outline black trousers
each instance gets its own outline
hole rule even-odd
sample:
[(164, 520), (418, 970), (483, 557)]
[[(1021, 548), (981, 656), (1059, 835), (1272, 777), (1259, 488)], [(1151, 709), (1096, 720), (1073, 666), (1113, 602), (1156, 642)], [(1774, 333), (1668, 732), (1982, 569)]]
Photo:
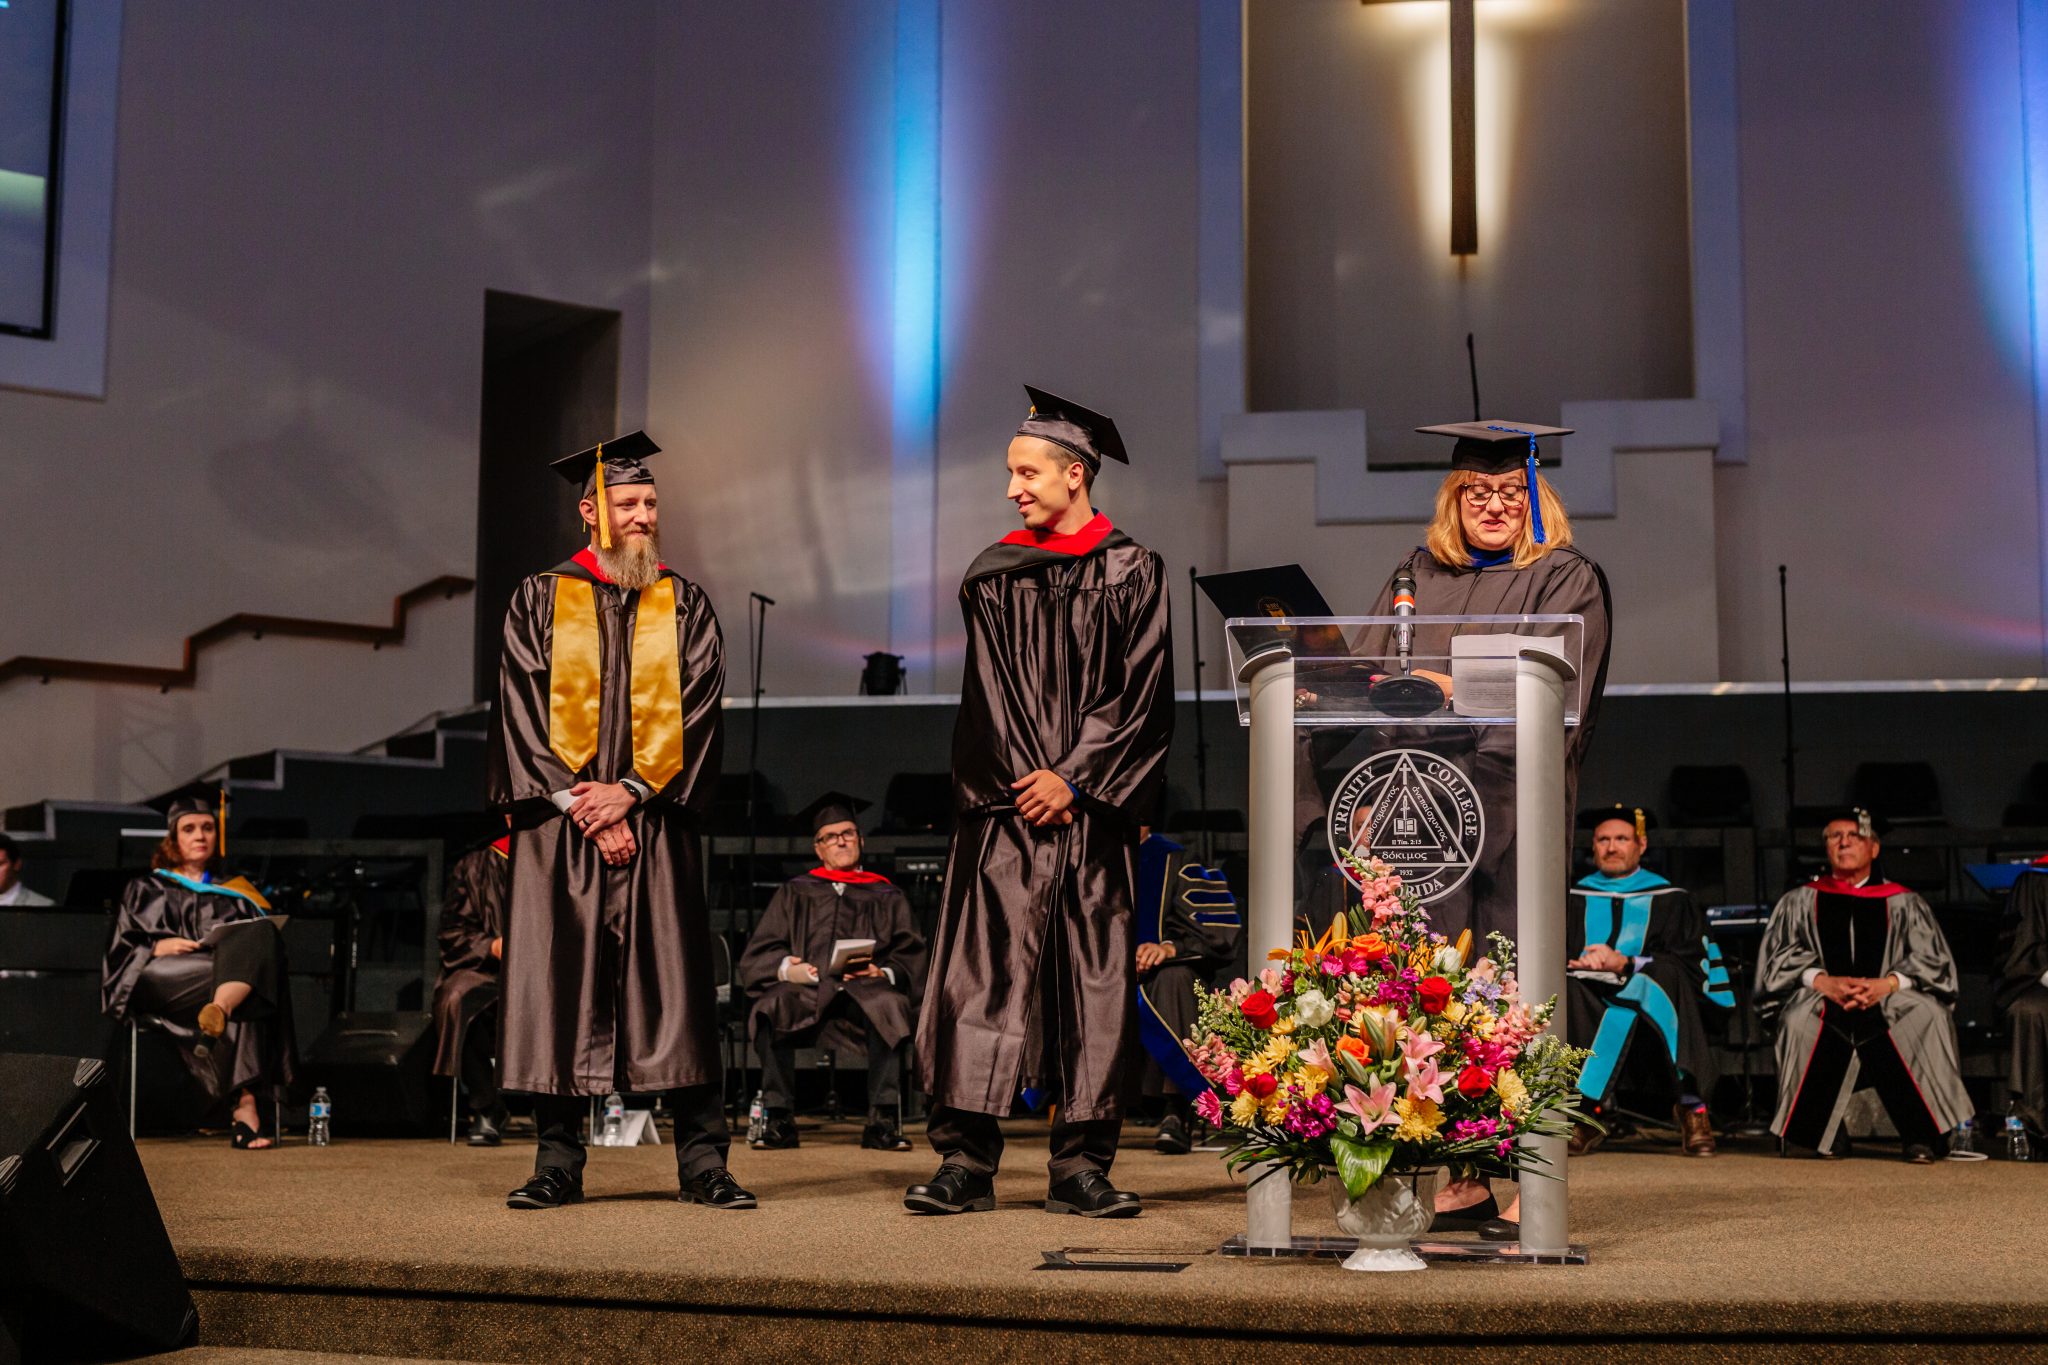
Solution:
[[(771, 1114), (784, 1115), (794, 1113), (796, 1092), (795, 1053), (798, 1046), (815, 1038), (817, 1029), (778, 1034), (763, 1025), (754, 1033), (754, 1048), (762, 1068), (763, 1105)], [(882, 1041), (876, 1028), (864, 1028), (868, 1074), (868, 1112), (870, 1121), (894, 1120), (901, 1091), (901, 1073), (909, 1039), (893, 1049)], [(861, 1017), (858, 1005), (848, 996), (839, 996), (856, 1019)]]
[[(679, 1179), (685, 1182), (704, 1172), (725, 1165), (730, 1142), (720, 1086), (704, 1085), (668, 1091), (667, 1101), (675, 1120), (675, 1142)], [(563, 1169), (580, 1183), (588, 1155), (580, 1131), (589, 1114), (588, 1096), (534, 1096), (534, 1114), (539, 1136), (535, 1162), (535, 1172), (548, 1167)]]
[(458, 1066), (462, 1085), (473, 1111), (493, 1115), (501, 1113), (504, 1107), (497, 1080), (495, 1011), (497, 1006), (494, 1000), (471, 1018), (464, 1033)]
[[(941, 1106), (931, 1111), (926, 1136), (943, 1160), (982, 1175), (993, 1176), (997, 1171), (1005, 1142), (996, 1118), (988, 1114)], [(1091, 1169), (1107, 1174), (1114, 1160), (1121, 1122), (1118, 1118), (1075, 1123), (1057, 1119), (1051, 1128), (1050, 1179), (1055, 1184)]]

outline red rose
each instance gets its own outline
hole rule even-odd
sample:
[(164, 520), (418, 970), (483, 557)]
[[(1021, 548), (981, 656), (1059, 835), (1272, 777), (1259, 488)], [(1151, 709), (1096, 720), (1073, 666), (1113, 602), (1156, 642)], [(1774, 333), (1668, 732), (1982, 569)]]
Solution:
[(1248, 995), (1240, 1006), (1243, 1016), (1256, 1027), (1263, 1029), (1271, 1029), (1278, 1019), (1275, 999), (1268, 991), (1260, 990)]
[(1451, 982), (1441, 976), (1433, 975), (1421, 979), (1416, 986), (1421, 1006), (1425, 1013), (1432, 1015), (1441, 1014), (1447, 1006), (1452, 990)]
[(1272, 1095), (1277, 1090), (1278, 1082), (1270, 1073), (1256, 1075), (1246, 1079), (1245, 1088), (1257, 1098), (1264, 1099)]
[(1483, 1095), (1493, 1085), (1494, 1077), (1492, 1072), (1477, 1066), (1468, 1066), (1460, 1072), (1457, 1081), (1457, 1089), (1464, 1097), (1475, 1099)]

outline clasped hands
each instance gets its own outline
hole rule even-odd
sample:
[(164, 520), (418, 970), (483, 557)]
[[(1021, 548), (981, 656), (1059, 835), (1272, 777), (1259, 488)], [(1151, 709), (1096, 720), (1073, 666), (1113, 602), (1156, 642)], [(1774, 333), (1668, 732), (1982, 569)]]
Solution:
[(1570, 960), (1566, 965), (1568, 969), (1596, 971), (1626, 974), (1630, 966), (1630, 959), (1608, 945), (1594, 944), (1585, 948), (1581, 956)]
[(1856, 1011), (1877, 1007), (1885, 997), (1899, 989), (1896, 979), (1889, 975), (1878, 978), (1857, 978), (1820, 973), (1812, 982), (1813, 988), (1824, 996), (1846, 1009)]
[(1010, 788), (1017, 792), (1016, 805), (1020, 814), (1035, 826), (1065, 825), (1073, 823), (1074, 792), (1060, 776), (1046, 769), (1038, 769), (1011, 783)]
[(578, 782), (568, 790), (572, 800), (565, 810), (567, 816), (584, 835), (592, 839), (605, 863), (614, 867), (628, 864), (637, 853), (637, 843), (625, 819), (638, 803), (632, 792), (621, 783)]

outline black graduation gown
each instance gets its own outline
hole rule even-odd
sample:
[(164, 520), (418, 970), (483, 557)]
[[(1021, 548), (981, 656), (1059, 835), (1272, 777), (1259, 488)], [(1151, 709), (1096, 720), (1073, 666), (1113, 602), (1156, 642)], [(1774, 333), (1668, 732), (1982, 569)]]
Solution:
[(132, 1013), (150, 1015), (176, 1044), (187, 1068), (213, 1101), (250, 1089), (276, 1092), (290, 1085), (296, 1074), (295, 1036), (280, 944), (276, 981), (250, 983), (257, 994), (237, 1012), (204, 1059), (196, 1054), (198, 1008), (213, 997), (214, 954), (207, 950), (157, 958), (153, 945), (166, 937), (202, 941), (216, 925), (264, 918), (257, 903), (215, 881), (197, 886), (166, 872), (133, 878), (124, 889), (103, 969), (102, 1008), (106, 1017), (125, 1024)]
[[(917, 1034), (921, 1084), (935, 1105), (1006, 1116), (1026, 1082), (1050, 1093), (1073, 1123), (1118, 1118), (1121, 1072), (1134, 1044), (1133, 837), (1160, 793), (1172, 721), (1172, 667), (1166, 585), (1160, 556), (1114, 530), (1080, 553), (999, 542), (971, 565), (960, 592), (968, 646), (953, 752), (954, 797), (959, 816), (951, 844), (930, 974)], [(1055, 772), (1079, 791), (1072, 824), (1034, 827), (1017, 813), (1009, 783), (1040, 767)]]
[(1197, 1013), (1194, 989), (1238, 963), (1243, 925), (1235, 899), (1221, 872), (1204, 866), (1182, 846), (1155, 833), (1139, 847), (1138, 941), (1142, 943), (1172, 943), (1175, 953), (1153, 970), (1138, 975), (1137, 1005), (1144, 1058), (1140, 1090), (1149, 1097), (1166, 1092), (1195, 1095), (1208, 1087), (1187, 1057), (1183, 1043), (1194, 1031)]
[(2048, 866), (2038, 866), (2021, 875), (2011, 891), (2010, 904), (2017, 918), (2012, 945), (2003, 965), (1996, 1000), (2006, 1014), (2011, 1037), (2008, 1089), (2018, 1099), (2021, 1115), (2036, 1133), (2048, 1132), (2048, 985), (2044, 985), (2044, 973), (2048, 973)]
[[(1433, 926), (1453, 937), (1468, 927), (1481, 945), (1494, 930), (1512, 937), (1516, 931), (1514, 730), (1511, 725), (1467, 728), (1372, 728), (1364, 732), (1304, 730), (1305, 759), (1297, 765), (1297, 826), (1303, 838), (1306, 876), (1331, 862), (1328, 836), (1320, 825), (1332, 791), (1353, 767), (1377, 750), (1394, 747), (1425, 750), (1447, 758), (1471, 779), (1484, 812), (1484, 829), (1472, 871), (1459, 886), (1428, 904)], [(1580, 614), (1585, 620), (1576, 700), (1580, 723), (1566, 730), (1564, 811), (1575, 811), (1579, 767), (1597, 722), (1610, 653), (1611, 600), (1605, 575), (1596, 563), (1574, 548), (1555, 549), (1528, 567), (1446, 567), (1420, 546), (1400, 566), (1414, 576), (1416, 610), (1419, 615)], [(1449, 656), (1453, 635), (1512, 631), (1513, 626), (1462, 627), (1416, 627), (1412, 649), (1414, 656)], [(1355, 654), (1393, 656), (1392, 630), (1371, 630), (1354, 643)], [(1395, 570), (1367, 614), (1391, 615)], [(1327, 907), (1313, 885), (1302, 909), (1324, 925)]]
[[(766, 1028), (779, 1036), (800, 1033), (816, 1028), (836, 1000), (845, 994), (886, 1046), (896, 1047), (911, 1036), (924, 968), (925, 946), (906, 896), (886, 880), (839, 882), (808, 872), (777, 889), (747, 945), (739, 966), (742, 985), (752, 1002), (750, 1032)], [(875, 939), (873, 966), (892, 970), (896, 979), (864, 978), (850, 981), (827, 974), (836, 939)], [(790, 955), (818, 967), (822, 976), (814, 986), (783, 981), (777, 977), (782, 962)]]
[(1588, 923), (1599, 936), (1590, 940), (1645, 961), (1630, 970), (1619, 985), (1568, 975), (1565, 999), (1566, 1037), (1572, 1045), (1595, 1050), (1581, 1077), (1580, 1090), (1597, 1103), (1610, 1100), (1616, 1079), (1639, 1077), (1663, 1090), (1671, 1088), (1673, 1065), (1689, 1074), (1697, 1094), (1710, 1098), (1719, 1075), (1705, 1024), (1706, 959), (1704, 915), (1686, 891), (1644, 872), (1618, 886), (1603, 877), (1589, 877), (1573, 888), (1567, 912), (1567, 961), (1579, 957), (1589, 944)]
[[(722, 636), (703, 590), (674, 573), (683, 760), (681, 771), (627, 817), (639, 849), (629, 865), (605, 867), (597, 849), (548, 799), (580, 780), (616, 781), (633, 773), (630, 668), (638, 597), (599, 579), (585, 555), (523, 582), (508, 611), (489, 753), (488, 799), (493, 809), (513, 814), (511, 886), (504, 936), (501, 1085), (508, 1090), (559, 1096), (654, 1091), (721, 1082), (709, 922), (704, 899), (698, 821), (712, 799), (722, 759)], [(599, 620), (601, 675), (596, 754), (574, 773), (550, 748), (550, 663), (557, 584), (570, 577), (592, 584)]]
[(434, 1074), (453, 1078), (460, 1072), (458, 1032), (499, 998), (500, 960), (490, 955), (491, 942), (503, 935), (504, 912), (510, 881), (509, 840), (500, 840), (466, 854), (450, 871), (438, 935), (442, 968), (433, 1001), (437, 1040)]

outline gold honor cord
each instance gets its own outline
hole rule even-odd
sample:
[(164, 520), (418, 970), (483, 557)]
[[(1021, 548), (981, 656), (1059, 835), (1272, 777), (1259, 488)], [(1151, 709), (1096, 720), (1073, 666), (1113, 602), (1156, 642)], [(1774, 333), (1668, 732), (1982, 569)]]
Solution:
[(676, 615), (675, 580), (665, 574), (640, 594), (636, 613), (631, 672), (632, 743), (635, 772), (658, 792), (666, 787), (682, 770), (684, 737)]
[(580, 579), (557, 576), (550, 663), (549, 746), (574, 776), (589, 763), (597, 751), (600, 708), (600, 638), (593, 585)]

